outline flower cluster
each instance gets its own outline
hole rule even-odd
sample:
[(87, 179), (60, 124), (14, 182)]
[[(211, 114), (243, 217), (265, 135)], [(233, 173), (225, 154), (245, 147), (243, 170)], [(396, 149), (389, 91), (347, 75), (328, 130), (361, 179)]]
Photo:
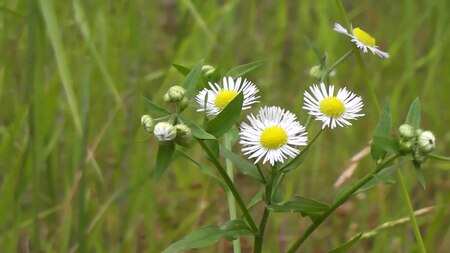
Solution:
[(403, 124), (398, 129), (400, 136), (399, 147), (401, 152), (405, 155), (412, 154), (414, 161), (419, 162), (417, 163), (422, 163), (426, 160), (426, 156), (435, 149), (435, 138), (434, 134), (430, 131), (424, 131), (421, 129), (416, 129), (412, 126), (408, 124)]

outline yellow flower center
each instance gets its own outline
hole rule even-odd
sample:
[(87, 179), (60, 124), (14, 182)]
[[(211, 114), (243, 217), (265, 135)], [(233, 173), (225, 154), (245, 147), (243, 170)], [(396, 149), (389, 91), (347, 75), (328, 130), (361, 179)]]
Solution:
[(374, 38), (368, 33), (358, 27), (351, 30), (353, 31), (353, 35), (360, 41), (366, 45), (371, 46), (375, 46), (376, 44), (376, 42)]
[(278, 126), (273, 126), (265, 129), (262, 133), (260, 138), (260, 142), (263, 147), (269, 149), (273, 149), (278, 148), (284, 145), (287, 141), (288, 137), (285, 130), (282, 128)]
[(345, 112), (345, 107), (343, 102), (335, 97), (330, 97), (325, 99), (320, 102), (320, 111), (324, 114), (330, 117), (337, 117), (341, 115)]
[(232, 90), (221, 90), (218, 94), (214, 102), (215, 106), (221, 109), (223, 109), (236, 97), (238, 93), (236, 91)]

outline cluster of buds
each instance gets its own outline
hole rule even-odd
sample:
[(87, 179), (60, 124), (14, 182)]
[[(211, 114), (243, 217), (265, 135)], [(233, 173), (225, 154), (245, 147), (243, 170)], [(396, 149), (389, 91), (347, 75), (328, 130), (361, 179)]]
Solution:
[(399, 145), (400, 151), (404, 154), (412, 154), (415, 161), (419, 163), (423, 163), (426, 159), (426, 156), (435, 149), (435, 138), (434, 134), (430, 131), (424, 131), (421, 129), (415, 129), (412, 125), (404, 124), (399, 127), (400, 139)]
[(173, 125), (172, 123), (164, 121), (155, 124), (153, 118), (149, 115), (143, 115), (141, 118), (141, 123), (145, 131), (150, 134), (154, 134), (158, 141), (163, 142), (169, 142), (175, 140), (178, 144), (183, 145), (187, 145), (191, 135), (191, 129), (184, 124), (179, 124)]
[(167, 103), (176, 103), (179, 107), (181, 111), (188, 107), (189, 103), (189, 99), (186, 95), (186, 90), (181, 86), (176, 85), (169, 88), (169, 89), (165, 94), (163, 98), (164, 102)]

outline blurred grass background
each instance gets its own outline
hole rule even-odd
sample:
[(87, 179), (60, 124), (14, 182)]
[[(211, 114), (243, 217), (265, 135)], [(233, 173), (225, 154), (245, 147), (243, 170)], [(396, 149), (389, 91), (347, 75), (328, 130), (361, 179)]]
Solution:
[[(327, 53), (330, 65), (350, 48), (347, 38), (332, 31), (333, 22), (343, 23), (335, 1), (270, 1), (134, 0), (96, 1), (2, 0), (0, 4), (0, 252), (158, 252), (203, 224), (222, 224), (228, 217), (224, 191), (194, 166), (187, 166), (182, 158), (173, 164), (159, 182), (148, 177), (155, 160), (157, 146), (140, 127), (140, 116), (146, 112), (142, 97), (147, 97), (161, 104), (162, 95), (169, 86), (182, 83), (183, 77), (172, 67), (172, 63), (190, 67), (202, 58), (208, 64), (225, 69), (265, 58), (264, 65), (246, 76), (260, 87), (263, 103), (283, 106), (295, 112), (304, 123), (307, 114), (300, 110), (302, 93), (313, 81), (308, 75), (309, 68), (319, 63), (305, 40), (307, 36), (321, 52)], [(370, 54), (362, 55), (368, 70), (364, 76), (354, 57), (340, 66), (332, 82), (340, 87), (346, 86), (364, 98), (366, 116), (349, 128), (326, 131), (310, 153), (308, 162), (285, 179), (282, 196), (304, 195), (327, 202), (332, 202), (336, 190), (332, 185), (348, 164), (350, 158), (368, 144), (378, 116), (367, 86), (372, 81), (381, 105), (389, 97), (396, 127), (403, 122), (410, 103), (418, 95), (422, 104), (422, 128), (433, 130), (437, 138), (437, 153), (449, 154), (450, 133), (449, 129), (450, 59), (450, 3), (445, 0), (343, 1), (351, 23), (371, 33), (382, 50), (389, 51), (391, 58), (384, 60)], [(398, 185), (383, 185), (350, 201), (326, 222), (304, 246), (302, 252), (326, 252), (358, 233), (368, 231), (383, 223), (408, 216)], [(437, 205), (435, 211), (419, 218), (428, 252), (450, 252), (449, 218), (450, 188), (448, 163), (429, 161), (423, 166), (428, 185), (424, 191), (416, 181), (410, 164), (404, 167), (415, 209)], [(414, 252), (416, 248), (412, 228), (407, 224), (388, 229), (358, 243), (352, 252)], [(309, 223), (296, 214), (280, 215), (271, 215), (265, 243), (265, 252), (284, 252)], [(257, 183), (239, 174), (237, 184), (247, 200), (259, 189)], [(351, 180), (355, 180), (373, 169), (371, 159), (366, 156), (361, 162)], [(216, 245), (198, 252), (231, 252), (231, 242), (221, 241)], [(251, 248), (252, 240), (243, 237), (244, 252)], [(203, 159), (196, 146), (190, 150), (196, 159)], [(261, 212), (261, 205), (252, 210), (257, 217)], [(188, 112), (196, 116), (192, 107)], [(320, 124), (313, 124), (313, 132)]]

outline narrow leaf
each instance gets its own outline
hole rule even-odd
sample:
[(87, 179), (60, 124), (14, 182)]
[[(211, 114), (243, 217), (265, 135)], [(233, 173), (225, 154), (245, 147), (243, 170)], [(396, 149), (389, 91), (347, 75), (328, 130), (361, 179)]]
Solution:
[(414, 167), (414, 169), (416, 177), (421, 185), (425, 190), (426, 187), (426, 183), (425, 178), (422, 172), (420, 163), (413, 161)]
[(212, 152), (215, 158), (218, 159), (219, 157), (220, 152), (219, 149), (219, 144), (217, 139), (211, 139), (213, 140), (207, 139), (209, 140), (205, 140), (204, 142)]
[(213, 119), (207, 123), (206, 130), (217, 138), (221, 136), (227, 132), (236, 122), (239, 119), (242, 108), (243, 102), (243, 95), (241, 91), (217, 116)]
[(201, 71), (203, 64), (203, 60), (202, 60), (196, 64), (189, 73), (186, 77), (184, 81), (183, 86), (185, 88), (188, 95), (188, 97), (192, 96), (197, 85), (200, 79), (201, 75)]
[(359, 241), (362, 235), (362, 233), (361, 233), (355, 237), (349, 241), (348, 241), (342, 245), (337, 248), (334, 249), (329, 252), (330, 253), (342, 253), (346, 252), (355, 244)]
[(212, 140), (216, 139), (214, 136), (207, 132), (201, 127), (193, 121), (189, 119), (182, 117), (180, 117), (181, 121), (189, 127), (193, 136), (198, 139), (205, 140)]
[(167, 169), (169, 165), (175, 150), (175, 146), (173, 142), (170, 142), (166, 143), (160, 142), (157, 155), (156, 164), (154, 170), (154, 175), (158, 180), (166, 170)]
[(164, 117), (169, 115), (172, 114), (165, 109), (155, 104), (150, 100), (144, 97), (144, 100), (146, 108), (147, 108), (152, 116), (157, 117)]
[(190, 72), (191, 70), (189, 68), (176, 64), (172, 64), (173, 67), (180, 73), (184, 76), (186, 77)]
[(256, 69), (262, 65), (265, 60), (258, 60), (260, 61), (256, 61), (242, 65), (237, 66), (228, 71), (225, 75), (226, 76), (230, 76), (234, 78), (240, 77)]
[(226, 158), (233, 162), (233, 163), (239, 171), (258, 180), (259, 182), (264, 183), (264, 180), (256, 167), (253, 163), (249, 162), (223, 147), (220, 147), (220, 153)]
[(359, 193), (364, 192), (374, 187), (379, 184), (384, 183), (395, 183), (394, 177), (393, 173), (402, 165), (404, 164), (404, 161), (398, 163), (385, 168), (379, 172), (370, 180), (354, 193), (354, 194), (358, 194)]
[(228, 222), (221, 227), (220, 228), (214, 225), (211, 225), (203, 227), (180, 240), (174, 243), (162, 252), (165, 253), (171, 253), (180, 252), (188, 249), (192, 249), (205, 247), (209, 246), (213, 244), (219, 240), (219, 238), (224, 237), (229, 240), (233, 240), (238, 238), (243, 235), (254, 235), (254, 234), (243, 220), (237, 219), (239, 220), (233, 220)]
[(268, 206), (269, 210), (276, 212), (299, 212), (304, 216), (308, 216), (316, 214), (320, 214), (328, 210), (329, 206), (326, 204), (313, 199), (297, 196), (291, 200), (277, 204), (273, 204)]
[(419, 98), (416, 98), (411, 104), (410, 108), (409, 109), (405, 123), (410, 125), (417, 129), (418, 128), (420, 127), (420, 117), (421, 119), (420, 110), (420, 103)]
[(383, 148), (384, 146), (382, 142), (383, 137), (390, 137), (391, 135), (392, 125), (392, 121), (389, 100), (386, 104), (380, 117), (380, 119), (375, 129), (375, 131), (372, 144), (371, 151), (372, 158), (376, 161), (383, 158), (386, 154), (386, 150)]

